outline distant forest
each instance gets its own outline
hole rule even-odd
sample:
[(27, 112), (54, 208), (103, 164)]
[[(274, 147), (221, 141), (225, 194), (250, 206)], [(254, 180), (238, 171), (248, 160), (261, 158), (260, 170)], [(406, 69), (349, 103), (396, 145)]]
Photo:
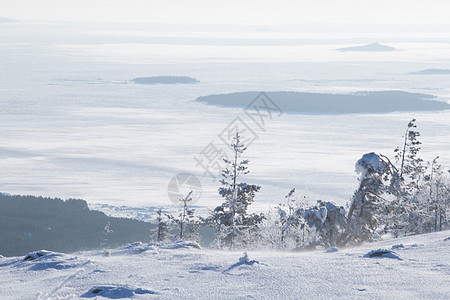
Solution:
[(0, 254), (6, 256), (13, 256), (24, 255), (32, 251), (43, 249), (66, 253), (85, 250), (117, 247), (127, 243), (138, 241), (149, 242), (151, 231), (156, 225), (132, 219), (109, 217), (102, 212), (90, 210), (86, 201), (74, 199), (65, 200), (30, 196), (13, 196), (0, 193)]

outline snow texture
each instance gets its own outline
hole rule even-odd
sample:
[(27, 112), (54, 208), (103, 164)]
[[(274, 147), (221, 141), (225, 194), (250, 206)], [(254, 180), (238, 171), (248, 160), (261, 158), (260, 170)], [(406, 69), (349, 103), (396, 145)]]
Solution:
[[(327, 253), (323, 251), (299, 252), (263, 252), (253, 251), (246, 253), (221, 251), (193, 248), (191, 243), (178, 242), (159, 244), (134, 243), (117, 249), (108, 249), (112, 256), (104, 257), (102, 251), (86, 251), (68, 255), (46, 251), (40, 251), (27, 255), (36, 259), (26, 260), (22, 257), (0, 257), (0, 292), (2, 300), (17, 299), (74, 299), (87, 298), (110, 299), (224, 299), (334, 299), (338, 298), (415, 299), (446, 299), (450, 293), (450, 247), (448, 231), (375, 242), (351, 249), (341, 249), (337, 252)], [(70, 267), (62, 268), (32, 266), (51, 266), (53, 262)]]

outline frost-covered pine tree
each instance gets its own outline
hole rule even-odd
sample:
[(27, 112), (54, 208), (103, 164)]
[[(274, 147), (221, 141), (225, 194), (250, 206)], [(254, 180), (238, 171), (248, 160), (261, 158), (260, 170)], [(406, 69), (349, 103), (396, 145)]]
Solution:
[(300, 223), (302, 220), (301, 215), (295, 194), (295, 187), (285, 197), (287, 202), (283, 203), (280, 203), (264, 215), (264, 220), (260, 226), (261, 230), (260, 234), (261, 236), (261, 245), (263, 248), (274, 249), (293, 249), (297, 247), (298, 242), (300, 239)]
[(306, 208), (306, 204), (303, 202), (298, 200), (295, 193), (296, 191), (294, 187), (285, 197), (286, 199), (286, 203), (280, 203), (276, 208), (278, 215), (278, 219), (276, 224), (278, 224), (280, 233), (279, 234), (279, 248), (283, 249), (292, 248), (296, 248), (300, 246), (304, 241), (305, 232), (306, 228), (303, 227), (304, 223), (302, 216), (302, 214)]
[(114, 232), (113, 231), (111, 228), (111, 225), (109, 221), (108, 221), (105, 226), (103, 230), (104, 238), (101, 244), (103, 249), (107, 246), (108, 242), (108, 235), (109, 235)]
[(201, 223), (198, 217), (195, 216), (195, 209), (191, 208), (187, 208), (186, 210), (185, 223), (185, 231), (183, 237), (187, 240), (199, 242), (201, 239), (199, 232), (200, 225)]
[(190, 191), (185, 197), (180, 199), (180, 200), (183, 204), (183, 206), (182, 210), (179, 215), (179, 219), (180, 233), (179, 235), (180, 239), (183, 239), (183, 226), (185, 222), (187, 214), (187, 209), (188, 203), (192, 202), (192, 196), (191, 198), (192, 191)]
[(426, 210), (426, 203), (429, 201), (425, 195), (424, 184), (426, 184), (425, 173), (427, 168), (419, 156), (420, 147), (421, 143), (418, 139), (420, 132), (416, 130), (416, 119), (412, 119), (408, 124), (404, 137), (403, 147), (398, 147), (394, 150), (396, 162), (399, 163), (399, 173), (400, 183), (397, 191), (392, 190), (393, 194), (397, 197), (396, 207), (392, 207), (391, 222), (390, 226), (395, 236), (411, 233), (423, 233), (427, 225), (429, 217)]
[(285, 196), (286, 200), (286, 204), (279, 204), (277, 208), (279, 214), (280, 226), (280, 242), (283, 243), (289, 233), (296, 230), (299, 225), (299, 219), (295, 213), (295, 197), (294, 199), (295, 187)]
[[(445, 204), (448, 199), (448, 182), (442, 172), (436, 158), (428, 165), (431, 169), (429, 174), (426, 174), (427, 167), (419, 156), (421, 142), (417, 138), (421, 135), (417, 130), (416, 120), (414, 119), (408, 123), (402, 147), (396, 147), (395, 152), (396, 167), (386, 156), (372, 153), (367, 154), (357, 163), (356, 168), (360, 175), (360, 186), (353, 198), (348, 217), (352, 234), (356, 237), (370, 238), (370, 234), (378, 226), (382, 233), (391, 233), (396, 237), (401, 235), (422, 233), (441, 229), (440, 224), (446, 224), (446, 213)], [(359, 218), (360, 214), (365, 215), (364, 219)]]
[(403, 189), (403, 193), (412, 198), (418, 192), (420, 180), (424, 175), (426, 168), (423, 164), (423, 160), (418, 155), (421, 143), (418, 139), (420, 132), (416, 130), (417, 126), (415, 123), (417, 119), (413, 119), (408, 123), (404, 138), (404, 142), (402, 148), (398, 147), (394, 150), (396, 162), (400, 164), (399, 171), (399, 175), (404, 184)]
[(221, 173), (222, 177), (220, 181), (222, 187), (219, 188), (219, 194), (224, 198), (224, 202), (219, 206), (215, 208), (209, 220), (218, 231), (218, 242), (220, 247), (227, 246), (232, 250), (234, 246), (244, 247), (251, 243), (250, 239), (254, 237), (253, 233), (257, 230), (257, 226), (262, 220), (262, 215), (247, 213), (248, 206), (252, 204), (256, 193), (260, 190), (260, 186), (248, 184), (244, 182), (239, 182), (240, 177), (249, 173), (247, 165), (249, 160), (239, 158), (247, 148), (241, 142), (240, 136), (237, 131), (231, 145), (233, 152), (233, 157), (231, 160), (223, 159), (227, 166)]
[(318, 200), (316, 206), (308, 208), (303, 212), (302, 217), (305, 222), (305, 226), (309, 227), (307, 240), (305, 241), (305, 245), (307, 248), (314, 247), (318, 245), (327, 247), (336, 246), (344, 245), (343, 237), (344, 231), (346, 228), (346, 217), (345, 219), (346, 212), (343, 206), (338, 207), (335, 203)]
[(196, 209), (189, 208), (188, 205), (192, 203), (192, 198), (191, 196), (193, 192), (191, 190), (187, 195), (179, 200), (182, 204), (182, 208), (178, 215), (178, 218), (174, 218), (173, 216), (169, 216), (169, 218), (179, 229), (179, 237), (182, 241), (183, 239), (188, 240), (199, 241), (200, 237), (198, 233), (199, 226), (199, 222), (195, 218), (194, 214)]
[(168, 216), (163, 214), (162, 209), (158, 209), (157, 212), (156, 224), (157, 226), (154, 231), (154, 232), (156, 236), (156, 241), (159, 242), (166, 240), (170, 238), (170, 227), (169, 218)]
[(387, 200), (382, 197), (385, 190), (384, 180), (388, 172), (389, 167), (383, 159), (377, 153), (372, 152), (364, 155), (355, 165), (355, 170), (359, 175), (359, 187), (354, 193), (347, 218), (347, 228), (345, 238), (349, 243), (358, 243), (372, 240), (374, 234), (380, 223), (380, 215), (384, 215), (386, 211)]
[(426, 201), (422, 201), (422, 211), (426, 211), (426, 222), (423, 222), (421, 230), (422, 232), (431, 231), (440, 231), (448, 226), (448, 219), (447, 219), (450, 200), (450, 181), (442, 169), (442, 166), (438, 162), (439, 157), (436, 157), (430, 165), (430, 174), (425, 177), (425, 185), (429, 190), (428, 194), (425, 192), (421, 194), (426, 197)]

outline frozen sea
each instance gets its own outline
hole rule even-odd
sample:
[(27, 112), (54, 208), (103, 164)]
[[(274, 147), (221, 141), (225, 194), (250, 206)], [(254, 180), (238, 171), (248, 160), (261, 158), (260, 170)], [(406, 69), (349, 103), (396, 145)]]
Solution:
[[(450, 111), (432, 112), (402, 112), (383, 114), (313, 115), (284, 113), (268, 122), (264, 131), (253, 124), (241, 109), (210, 106), (195, 101), (198, 96), (243, 91), (293, 91), (331, 93), (349, 93), (359, 91), (397, 90), (433, 94), (443, 101), (450, 101), (450, 75), (419, 75), (410, 73), (426, 69), (450, 69), (450, 31), (392, 32), (388, 30), (364, 32), (360, 30), (326, 33), (318, 29), (270, 30), (253, 27), (191, 27), (136, 24), (88, 24), (23, 22), (0, 24), (0, 192), (66, 198), (83, 198), (93, 205), (99, 203), (117, 206), (174, 208), (168, 196), (168, 183), (175, 174), (189, 173), (198, 177), (202, 184), (202, 194), (196, 205), (203, 209), (216, 207), (221, 200), (216, 191), (220, 184), (204, 172), (194, 159), (211, 143), (226, 150), (218, 135), (238, 116), (259, 136), (246, 151), (251, 171), (243, 181), (263, 186), (252, 208), (256, 210), (264, 210), (285, 200), (284, 196), (293, 188), (313, 202), (318, 199), (337, 202), (342, 205), (349, 201), (358, 184), (354, 164), (363, 154), (374, 151), (393, 158), (393, 150), (401, 144), (406, 125), (412, 118), (416, 118), (423, 144), (421, 153), (425, 161), (438, 156), (445, 169), (450, 169)], [(133, 78), (163, 75), (188, 76), (200, 79), (200, 84), (170, 85), (140, 85), (129, 82)], [(338, 48), (373, 43), (378, 42), (398, 49), (392, 52), (339, 52)]]

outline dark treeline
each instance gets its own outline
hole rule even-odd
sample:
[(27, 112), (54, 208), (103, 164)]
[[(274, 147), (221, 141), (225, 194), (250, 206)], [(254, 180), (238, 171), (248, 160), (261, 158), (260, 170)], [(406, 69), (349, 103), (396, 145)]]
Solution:
[(60, 252), (68, 252), (109, 247), (115, 247), (135, 241), (148, 241), (150, 232), (154, 225), (146, 222), (124, 218), (108, 217), (102, 212), (90, 210), (87, 205), (86, 201), (73, 199), (66, 200), (29, 196), (21, 196), (0, 194), (0, 254), (6, 256), (13, 256), (24, 255), (31, 251), (45, 249)]

